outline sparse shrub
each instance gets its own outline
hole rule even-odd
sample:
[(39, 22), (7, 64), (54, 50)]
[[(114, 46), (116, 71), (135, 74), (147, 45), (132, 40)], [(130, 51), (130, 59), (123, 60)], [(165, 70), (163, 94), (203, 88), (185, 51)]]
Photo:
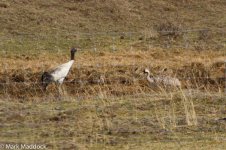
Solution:
[(198, 34), (199, 34), (199, 40), (207, 41), (207, 40), (211, 38), (211, 32), (208, 30), (200, 30)]
[(125, 38), (124, 35), (121, 35), (120, 38), (121, 40)]
[(179, 26), (180, 25), (176, 25), (171, 22), (165, 22), (167, 23), (162, 23), (157, 26), (157, 30), (160, 36), (165, 36), (175, 39), (181, 36), (182, 32), (181, 34), (181, 30)]
[(139, 37), (138, 40), (143, 40), (143, 37)]
[(7, 3), (5, 3), (1, 2), (0, 4), (0, 8), (8, 8), (10, 5)]

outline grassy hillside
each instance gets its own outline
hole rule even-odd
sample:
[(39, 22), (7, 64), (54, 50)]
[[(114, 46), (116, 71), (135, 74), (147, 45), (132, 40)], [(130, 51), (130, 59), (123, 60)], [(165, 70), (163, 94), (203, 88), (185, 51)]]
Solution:
[(123, 1), (119, 0), (94, 0), (96, 1), (88, 0), (48, 0), (50, 1), (40, 0), (33, 1), (27, 0), (22, 0), (18, 1), (10, 0), (0, 2), (0, 23), (1, 32), (7, 33), (13, 33), (15, 34), (19, 32), (32, 33), (45, 33), (58, 31), (60, 33), (71, 33), (80, 31), (126, 31), (149, 30), (153, 28), (155, 29), (167, 22), (171, 23), (181, 28), (225, 28), (226, 24), (226, 17), (225, 13), (226, 7), (226, 2), (222, 0), (201, 0), (197, 1), (193, 0), (184, 0), (180, 1), (168, 0), (156, 0), (152, 1), (148, 0), (132, 0), (134, 1), (126, 0)]
[[(96, 150), (103, 149), (138, 149), (142, 150), (157, 149), (226, 149), (225, 96), (225, 58), (226, 0), (220, 0), (116, 0), (0, 0), (0, 116), (0, 150), (5, 143), (44, 144), (50, 149), (92, 149)], [(83, 49), (76, 53), (75, 62), (63, 84), (64, 94), (59, 95), (57, 85), (51, 84), (45, 92), (41, 87), (40, 80), (42, 73), (69, 60), (69, 49), (73, 46)], [(182, 84), (181, 88), (166, 87), (149, 84), (143, 72), (144, 68), (149, 68), (154, 76), (169, 76), (179, 78)], [(204, 29), (202, 28), (212, 29), (187, 32), (179, 32), (184, 29)], [(162, 32), (166, 30), (173, 30), (173, 32)], [(168, 71), (161, 71), (166, 67)]]

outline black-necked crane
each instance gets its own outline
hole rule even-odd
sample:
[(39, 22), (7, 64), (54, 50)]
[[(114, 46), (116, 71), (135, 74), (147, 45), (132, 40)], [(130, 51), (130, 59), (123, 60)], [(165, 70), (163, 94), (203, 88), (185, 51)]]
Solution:
[(147, 75), (147, 79), (149, 82), (149, 83), (157, 85), (157, 86), (162, 85), (166, 86), (179, 87), (177, 88), (181, 87), (181, 83), (178, 78), (167, 76), (157, 76), (155, 77), (151, 75), (150, 71), (146, 68), (144, 71), (144, 73), (148, 74)]
[(54, 82), (59, 85), (58, 86), (59, 93), (61, 92), (60, 89), (61, 91), (61, 86), (65, 78), (68, 74), (70, 69), (72, 66), (74, 62), (74, 56), (77, 50), (76, 48), (72, 48), (70, 52), (71, 54), (71, 58), (69, 62), (68, 60), (68, 62), (61, 65), (47, 72), (44, 72), (42, 75), (41, 80), (43, 89), (46, 91), (47, 87), (50, 83)]

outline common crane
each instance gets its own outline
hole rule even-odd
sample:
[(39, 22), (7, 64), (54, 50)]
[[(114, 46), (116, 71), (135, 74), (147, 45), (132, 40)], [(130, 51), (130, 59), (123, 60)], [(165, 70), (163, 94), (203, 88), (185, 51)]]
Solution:
[(157, 76), (155, 77), (151, 75), (150, 71), (146, 68), (144, 71), (145, 74), (147, 74), (147, 79), (149, 82), (149, 83), (159, 86), (159, 85), (168, 86), (177, 87), (181, 87), (181, 83), (178, 78), (176, 78), (168, 76)]

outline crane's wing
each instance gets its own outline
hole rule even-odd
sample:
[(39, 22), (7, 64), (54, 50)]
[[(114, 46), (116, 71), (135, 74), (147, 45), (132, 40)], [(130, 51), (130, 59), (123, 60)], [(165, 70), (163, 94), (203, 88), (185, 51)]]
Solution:
[(61, 79), (64, 79), (67, 75), (74, 61), (70, 61), (66, 63), (61, 65), (50, 71), (50, 73), (53, 77), (55, 81), (57, 81)]

